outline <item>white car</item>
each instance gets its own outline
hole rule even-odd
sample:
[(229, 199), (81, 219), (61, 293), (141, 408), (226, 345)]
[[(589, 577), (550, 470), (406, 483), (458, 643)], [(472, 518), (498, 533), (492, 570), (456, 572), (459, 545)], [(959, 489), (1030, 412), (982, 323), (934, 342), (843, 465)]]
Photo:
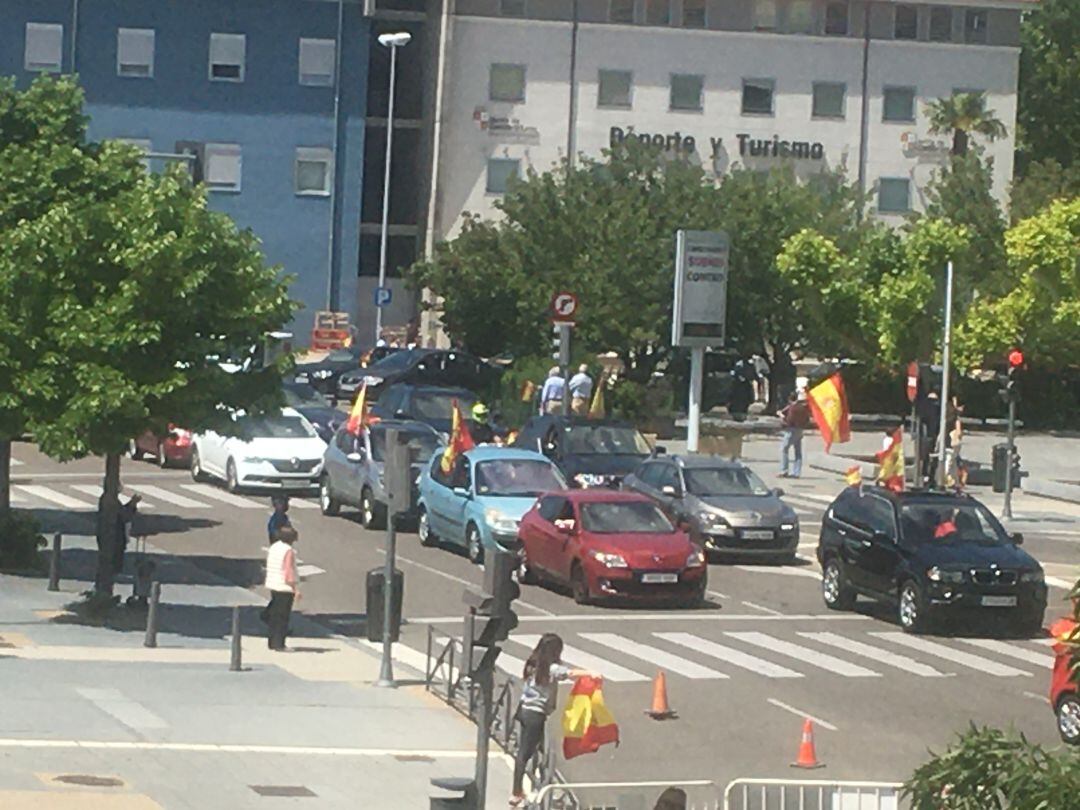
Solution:
[(202, 481), (212, 476), (224, 480), (229, 491), (234, 492), (245, 487), (302, 490), (317, 488), (321, 474), (326, 443), (319, 437), (310, 422), (293, 408), (283, 408), (280, 414), (259, 417), (235, 415), (238, 436), (225, 436), (212, 431), (196, 434), (193, 440), (191, 471), (194, 481)]

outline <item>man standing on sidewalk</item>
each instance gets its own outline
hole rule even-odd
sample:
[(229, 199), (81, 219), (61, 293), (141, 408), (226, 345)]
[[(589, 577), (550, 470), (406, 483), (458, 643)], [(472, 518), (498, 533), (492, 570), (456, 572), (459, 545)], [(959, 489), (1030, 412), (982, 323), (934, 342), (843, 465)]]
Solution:
[(295, 601), (300, 599), (295, 551), (293, 545), (298, 538), (297, 530), (287, 525), (277, 529), (274, 540), (267, 553), (265, 586), (271, 591), (270, 602), (262, 614), (269, 628), (268, 637), (268, 645), (271, 650), (285, 651), (285, 639), (287, 635), (291, 613)]
[(781, 477), (789, 477), (789, 449), (794, 449), (794, 462), (791, 468), (791, 477), (797, 478), (801, 477), (802, 459), (802, 444), (803, 432), (810, 424), (811, 415), (805, 399), (805, 391), (801, 390), (790, 394), (787, 406), (779, 412), (782, 429), (781, 464)]
[(583, 416), (587, 414), (593, 388), (593, 381), (588, 372), (587, 364), (580, 364), (578, 373), (572, 376), (568, 385), (571, 398), (571, 414)]

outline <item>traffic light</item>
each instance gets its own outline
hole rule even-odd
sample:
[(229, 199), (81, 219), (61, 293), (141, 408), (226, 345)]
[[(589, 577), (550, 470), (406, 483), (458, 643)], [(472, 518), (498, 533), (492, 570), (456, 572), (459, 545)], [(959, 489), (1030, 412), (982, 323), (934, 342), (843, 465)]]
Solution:
[(517, 555), (500, 549), (486, 551), (483, 589), (467, 588), (462, 599), (469, 608), (465, 617), (463, 640), (464, 653), (462, 669), (471, 677), (483, 672), (490, 672), (500, 652), (499, 643), (506, 640), (518, 624), (518, 617), (512, 608), (513, 602), (520, 594), (520, 587), (513, 576), (518, 564)]
[(560, 322), (553, 325), (553, 329), (554, 335), (552, 341), (553, 352), (551, 357), (556, 360), (562, 368), (568, 367), (570, 363), (570, 324)]
[(1022, 351), (1014, 347), (1007, 356), (1008, 368), (1004, 388), (1001, 394), (1006, 403), (1014, 403), (1019, 401), (1020, 397), (1019, 385), (1021, 373), (1024, 368), (1025, 359)]

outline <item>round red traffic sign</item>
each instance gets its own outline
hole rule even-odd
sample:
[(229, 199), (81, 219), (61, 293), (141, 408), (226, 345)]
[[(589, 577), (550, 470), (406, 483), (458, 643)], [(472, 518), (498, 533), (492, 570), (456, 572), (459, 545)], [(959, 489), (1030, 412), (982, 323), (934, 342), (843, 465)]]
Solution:
[(578, 306), (578, 301), (577, 296), (570, 292), (566, 291), (561, 291), (554, 294), (551, 300), (550, 308), (554, 319), (564, 321), (573, 321), (576, 314)]

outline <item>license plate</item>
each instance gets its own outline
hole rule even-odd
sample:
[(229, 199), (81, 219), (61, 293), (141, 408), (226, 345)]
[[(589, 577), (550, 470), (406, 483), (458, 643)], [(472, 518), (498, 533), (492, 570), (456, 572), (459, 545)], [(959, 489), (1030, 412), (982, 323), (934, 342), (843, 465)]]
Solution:
[(985, 607), (1015, 607), (1017, 604), (1017, 596), (983, 596), (981, 599), (981, 605)]
[(647, 584), (670, 584), (678, 582), (678, 574), (674, 573), (647, 573), (642, 575), (641, 582)]
[(750, 540), (769, 540), (773, 539), (773, 532), (770, 530), (744, 530), (742, 533), (742, 538)]

